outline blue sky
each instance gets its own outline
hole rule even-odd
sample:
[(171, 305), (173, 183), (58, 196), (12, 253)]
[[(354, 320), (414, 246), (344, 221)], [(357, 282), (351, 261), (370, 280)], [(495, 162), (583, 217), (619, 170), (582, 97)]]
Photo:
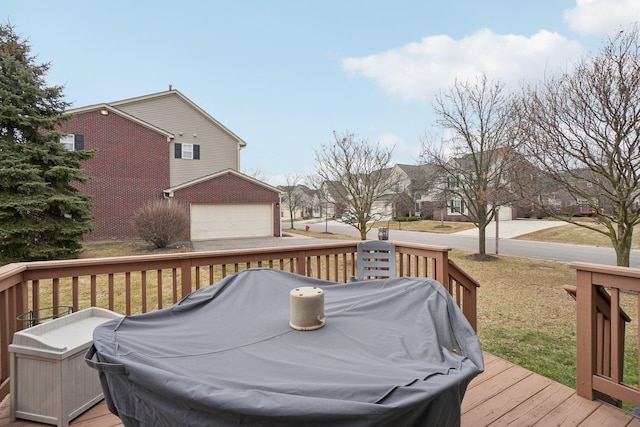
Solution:
[(341, 0), (306, 1), (282, 0), (210, 1), (114, 0), (103, 2), (80, 0), (1, 0), (0, 18), (16, 27), (18, 33), (29, 40), (39, 62), (51, 62), (48, 83), (65, 86), (65, 98), (78, 107), (165, 91), (170, 84), (247, 142), (241, 153), (241, 170), (275, 185), (283, 183), (285, 175), (313, 173), (316, 149), (333, 141), (332, 132), (350, 132), (371, 142), (395, 147), (394, 163), (416, 164), (422, 136), (434, 133), (433, 95), (448, 88), (456, 77), (464, 81), (483, 73), (516, 89), (520, 81), (538, 81), (544, 74), (568, 69), (582, 54), (597, 53), (607, 35), (640, 20), (640, 0), (415, 0), (411, 1)]

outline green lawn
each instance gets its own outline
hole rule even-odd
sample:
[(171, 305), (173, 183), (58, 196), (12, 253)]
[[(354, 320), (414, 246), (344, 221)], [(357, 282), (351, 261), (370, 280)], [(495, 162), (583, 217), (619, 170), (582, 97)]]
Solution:
[[(520, 240), (530, 240), (546, 242), (561, 243), (567, 243), (605, 247), (613, 247), (609, 238), (601, 233), (573, 224), (567, 224), (562, 226), (539, 231), (521, 236), (516, 238)], [(636, 249), (640, 248), (640, 228), (635, 227), (632, 243), (632, 248)], [(604, 231), (606, 226), (600, 224), (594, 224), (591, 219), (589, 225)]]

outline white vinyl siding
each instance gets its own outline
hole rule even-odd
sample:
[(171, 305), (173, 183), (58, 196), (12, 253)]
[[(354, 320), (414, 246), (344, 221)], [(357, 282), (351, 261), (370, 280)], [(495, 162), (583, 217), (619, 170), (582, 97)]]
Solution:
[[(141, 100), (136, 102), (116, 104), (116, 107), (144, 121), (174, 134), (173, 144), (168, 144), (167, 151), (170, 157), (170, 186), (175, 186), (222, 170), (229, 169), (239, 170), (239, 156), (238, 141), (234, 139), (223, 129), (213, 123), (207, 118), (177, 96), (169, 94), (168, 96), (163, 96)], [(179, 158), (175, 158), (174, 151), (174, 143), (199, 145), (199, 162), (187, 162)]]
[(264, 237), (273, 236), (273, 210), (271, 204), (191, 204), (191, 240), (204, 240), (228, 238), (257, 237)]

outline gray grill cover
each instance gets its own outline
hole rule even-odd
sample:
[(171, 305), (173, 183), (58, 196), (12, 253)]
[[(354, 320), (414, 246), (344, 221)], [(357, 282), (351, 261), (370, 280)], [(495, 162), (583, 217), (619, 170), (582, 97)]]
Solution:
[[(476, 335), (446, 290), (436, 281), (420, 278), (403, 278), (339, 284), (271, 269), (251, 269), (227, 277), (217, 284), (194, 292), (173, 307), (105, 323), (94, 330), (94, 346), (85, 357), (87, 363), (99, 371), (108, 407), (128, 426), (223, 426), (238, 425), (285, 426), (460, 425), (460, 404), (468, 384), (484, 368), (481, 348)], [(326, 325), (315, 331), (297, 331), (289, 327), (289, 291), (300, 286), (318, 286), (324, 290)]]

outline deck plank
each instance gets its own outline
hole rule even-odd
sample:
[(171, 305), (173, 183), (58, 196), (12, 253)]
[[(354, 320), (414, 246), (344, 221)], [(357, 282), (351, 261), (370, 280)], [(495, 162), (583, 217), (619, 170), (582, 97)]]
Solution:
[(492, 425), (497, 426), (534, 426), (539, 423), (540, 419), (556, 408), (564, 403), (575, 391), (572, 389), (561, 384), (549, 380), (550, 383), (539, 392), (535, 394), (497, 419)]
[[(499, 375), (491, 376), (486, 380), (479, 379), (479, 384), (474, 387), (470, 387), (465, 394), (461, 409), (464, 421), (465, 414), (477, 406), (490, 399), (496, 395), (532, 374), (531, 372), (511, 364), (510, 367), (502, 371)], [(487, 375), (491, 375), (491, 371), (485, 371)]]
[[(485, 372), (476, 377), (469, 385), (462, 404), (462, 427), (505, 426), (566, 426), (601, 427), (613, 425), (631, 427), (640, 427), (640, 420), (629, 413), (602, 402), (588, 400), (577, 396), (574, 390), (492, 355), (485, 353)], [(105, 403), (101, 402), (71, 422), (72, 427), (123, 427), (119, 418), (110, 413)], [(48, 425), (20, 420), (13, 423), (9, 422), (9, 398), (0, 403), (0, 426), (17, 427), (45, 427)]]
[(603, 403), (596, 401), (591, 401), (578, 396), (574, 393), (560, 405), (558, 406), (539, 421), (540, 425), (571, 426), (577, 426), (599, 407)]
[[(546, 388), (550, 386), (553, 382), (546, 378), (535, 375), (533, 376), (526, 376), (520, 381), (507, 388), (503, 389), (481, 405), (477, 406), (465, 413), (465, 418), (471, 420), (480, 425), (489, 425), (500, 419), (497, 425), (509, 425), (507, 420), (501, 419), (506, 415), (520, 407), (519, 413), (523, 411), (522, 405), (530, 406), (532, 399)], [(530, 425), (535, 425), (537, 419), (528, 421)], [(524, 425), (519, 423), (515, 425)]]
[(603, 404), (587, 417), (580, 425), (582, 427), (588, 427), (617, 426), (625, 426), (631, 422), (634, 417), (633, 415), (622, 411), (611, 405), (603, 403)]

